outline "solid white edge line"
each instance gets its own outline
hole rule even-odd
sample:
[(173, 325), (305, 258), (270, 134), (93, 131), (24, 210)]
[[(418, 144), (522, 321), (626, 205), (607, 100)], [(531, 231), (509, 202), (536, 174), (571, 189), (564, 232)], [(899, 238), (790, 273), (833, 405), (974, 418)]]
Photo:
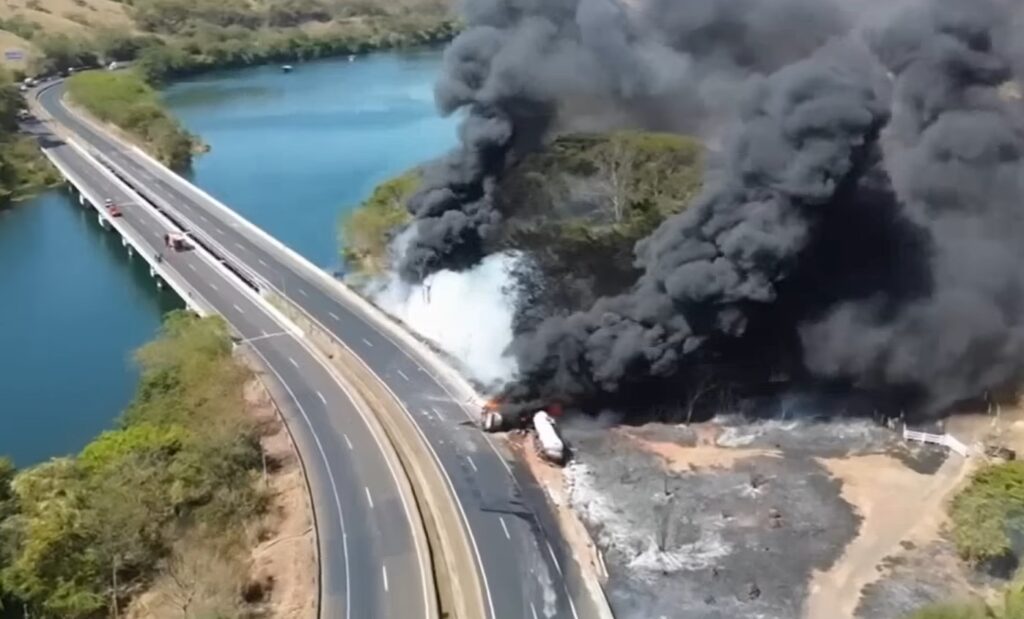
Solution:
[(256, 346), (249, 347), (260, 357), (264, 365), (274, 374), (278, 381), (285, 389), (301, 414), (320, 454), (323, 465), (327, 473), (339, 518), (339, 522), (342, 532), (342, 542), (345, 567), (345, 617), (351, 617), (351, 600), (352, 596), (350, 574), (351, 569), (350, 565), (347, 541), (347, 535), (344, 524), (344, 515), (342, 510), (340, 497), (337, 490), (337, 485), (327, 455), (310, 419), (289, 385)]
[(546, 541), (547, 548), (557, 570), (560, 576), (563, 575), (562, 569), (556, 557), (552, 546), (549, 541)]
[(499, 516), (499, 520), (505, 535), (508, 540), (511, 540), (509, 529), (508, 529), (504, 519), (502, 516)]

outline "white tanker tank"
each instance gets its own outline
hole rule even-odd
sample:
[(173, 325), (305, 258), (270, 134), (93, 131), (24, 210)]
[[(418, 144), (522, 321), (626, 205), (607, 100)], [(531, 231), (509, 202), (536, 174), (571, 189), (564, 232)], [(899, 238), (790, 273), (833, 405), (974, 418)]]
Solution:
[(536, 440), (540, 454), (546, 459), (557, 464), (564, 464), (566, 457), (566, 450), (565, 445), (558, 431), (555, 420), (544, 410), (537, 412), (533, 417), (533, 423), (536, 434)]

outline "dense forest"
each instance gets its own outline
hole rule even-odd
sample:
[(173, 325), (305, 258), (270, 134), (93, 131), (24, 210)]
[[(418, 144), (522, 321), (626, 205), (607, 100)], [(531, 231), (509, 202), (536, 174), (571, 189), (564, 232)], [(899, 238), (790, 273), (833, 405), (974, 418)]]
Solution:
[(276, 61), (291, 61), (435, 43), (451, 39), (457, 26), (449, 14), (447, 0), (407, 0), (389, 3), (383, 0), (277, 0), (257, 3), (244, 0), (137, 0), (122, 3), (111, 0), (72, 0), (69, 10), (63, 0), (13, 0), (0, 7), (0, 35), (0, 42), (27, 49), (27, 58), (12, 68), (31, 74), (52, 73), (70, 68), (114, 61), (135, 61), (142, 76), (152, 82), (215, 68), (237, 67)]
[(44, 618), (81, 619), (107, 617), (147, 589), (156, 589), (168, 610), (163, 616), (244, 617), (244, 558), (252, 543), (253, 519), (263, 511), (266, 499), (258, 482), (261, 465), (260, 430), (245, 413), (243, 388), (252, 374), (234, 359), (226, 324), (219, 318), (200, 319), (182, 311), (167, 315), (160, 337), (137, 352), (143, 375), (134, 398), (115, 429), (102, 434), (75, 456), (55, 459), (21, 471), (0, 458), (0, 598), (20, 615)]

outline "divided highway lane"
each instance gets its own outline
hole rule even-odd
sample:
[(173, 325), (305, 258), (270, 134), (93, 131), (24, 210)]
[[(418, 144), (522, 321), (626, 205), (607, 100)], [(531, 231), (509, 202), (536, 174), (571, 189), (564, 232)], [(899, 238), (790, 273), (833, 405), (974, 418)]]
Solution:
[(149, 161), (77, 117), (61, 104), (62, 89), (59, 85), (41, 93), (40, 102), (53, 117), (74, 132), (129, 176), (135, 189), (154, 202), (172, 206), (221, 245), (241, 263), (289, 297), (344, 342), (389, 386), (428, 439), (460, 502), (478, 556), (492, 619), (579, 617), (573, 599), (584, 600), (578, 580), (567, 580), (564, 570), (573, 559), (560, 539), (548, 516), (542, 521), (532, 509), (545, 507), (526, 499), (516, 476), (484, 435), (468, 424), (471, 418), (440, 382), (412, 356), (371, 324), (361, 311), (332, 291), (325, 290), (315, 276), (295, 267), (277, 250), (236, 222), (204, 196), (170, 171)]
[[(239, 281), (196, 251), (165, 253), (164, 262), (178, 272), (205, 300), (226, 318), (262, 361), (288, 397), (282, 405), (292, 408), (289, 426), (302, 450), (311, 485), (320, 543), (321, 577), (321, 616), (332, 619), (429, 618), (434, 600), (426, 599), (427, 557), (417, 555), (407, 506), (403, 502), (397, 479), (387, 462), (376, 439), (345, 390), (308, 348), (259, 304), (253, 294), (243, 288)], [(165, 220), (138, 203), (138, 198), (75, 149), (39, 129), (50, 152), (80, 181), (99, 196), (111, 198), (122, 207), (122, 222), (144, 239), (153, 255), (162, 245), (163, 234), (169, 229)]]

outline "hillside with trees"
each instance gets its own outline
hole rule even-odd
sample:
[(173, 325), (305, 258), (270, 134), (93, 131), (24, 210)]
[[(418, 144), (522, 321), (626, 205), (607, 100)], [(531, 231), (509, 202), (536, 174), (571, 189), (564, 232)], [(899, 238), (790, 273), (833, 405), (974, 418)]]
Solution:
[(181, 76), (214, 68), (238, 67), (270, 62), (314, 59), (328, 56), (432, 44), (450, 39), (456, 29), (447, 0), (274, 0), (265, 3), (246, 0), (135, 0), (127, 3), (114, 0), (12, 0), (0, 6), (0, 44), (27, 51), (25, 60), (7, 61), (12, 69), (37, 74), (103, 62), (137, 60), (143, 76), (152, 81)]

